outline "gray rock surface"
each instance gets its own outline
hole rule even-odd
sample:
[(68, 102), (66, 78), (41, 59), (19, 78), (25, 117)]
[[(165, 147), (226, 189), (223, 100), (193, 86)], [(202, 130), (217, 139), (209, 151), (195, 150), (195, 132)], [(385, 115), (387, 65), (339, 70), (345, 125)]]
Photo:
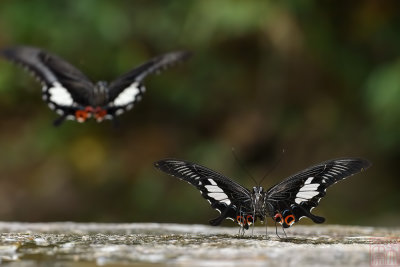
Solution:
[[(177, 265), (182, 266), (325, 266), (382, 266), (385, 259), (384, 250), (378, 250), (374, 248), (398, 248), (400, 252), (400, 229), (328, 225), (303, 226), (297, 225), (286, 231), (288, 237), (280, 238), (275, 235), (275, 227), (268, 227), (268, 237), (265, 236), (265, 227), (255, 227), (253, 235), (251, 229), (243, 236), (238, 236), (238, 228), (216, 227), (200, 225), (158, 224), (154, 223), (112, 224), (86, 223), (26, 223), (0, 222), (0, 261), (5, 266), (42, 266), (83, 266), (110, 265), (114, 266), (119, 264), (141, 266)], [(285, 236), (279, 228), (281, 237)], [(400, 266), (400, 254), (397, 260)]]

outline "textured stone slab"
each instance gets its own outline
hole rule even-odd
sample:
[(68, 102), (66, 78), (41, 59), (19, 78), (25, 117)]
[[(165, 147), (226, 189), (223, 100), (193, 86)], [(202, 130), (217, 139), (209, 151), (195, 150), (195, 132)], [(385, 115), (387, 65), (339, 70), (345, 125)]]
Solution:
[(376, 255), (373, 249), (379, 246), (395, 248), (399, 246), (400, 229), (327, 225), (319, 226), (301, 226), (297, 225), (286, 231), (288, 237), (280, 239), (276, 236), (274, 227), (268, 227), (268, 237), (265, 236), (265, 227), (255, 227), (253, 236), (250, 229), (244, 236), (238, 236), (238, 228), (216, 227), (201, 225), (158, 224), (153, 223), (135, 224), (59, 223), (16, 223), (0, 222), (0, 261), (7, 266), (35, 266), (39, 263), (61, 266), (85, 266), (124, 264), (130, 264), (140, 266), (178, 265), (185, 266), (291, 266), (321, 266), (325, 265), (338, 266), (361, 266), (370, 265), (375, 256), (379, 260), (384, 256)]

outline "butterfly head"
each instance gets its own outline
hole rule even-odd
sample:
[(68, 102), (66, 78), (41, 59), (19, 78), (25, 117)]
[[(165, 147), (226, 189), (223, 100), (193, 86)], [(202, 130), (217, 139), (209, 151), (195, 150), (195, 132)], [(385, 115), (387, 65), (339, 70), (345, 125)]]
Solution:
[(264, 191), (263, 187), (259, 186), (254, 186), (252, 190), (254, 191), (252, 192), (254, 196), (255, 196), (257, 200), (263, 195), (263, 191)]
[(97, 86), (98, 90), (102, 91), (100, 90), (107, 90), (108, 84), (106, 81), (99, 81), (96, 83), (96, 88)]

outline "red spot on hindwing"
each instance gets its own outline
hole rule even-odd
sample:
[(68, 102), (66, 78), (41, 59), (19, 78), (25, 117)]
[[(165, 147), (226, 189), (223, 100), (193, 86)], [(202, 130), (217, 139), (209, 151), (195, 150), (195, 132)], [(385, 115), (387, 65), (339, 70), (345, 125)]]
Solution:
[(238, 215), (236, 219), (239, 225), (241, 225), (241, 226), (245, 224), (246, 222), (246, 220), (244, 216), (240, 216)]
[(274, 220), (279, 223), (282, 224), (284, 220), (283, 219), (282, 215), (279, 213), (278, 213), (274, 216)]
[(94, 110), (94, 115), (96, 119), (98, 122), (102, 121), (107, 114), (107, 110), (103, 109), (99, 107), (96, 107), (95, 112)]
[(247, 215), (246, 219), (248, 224), (254, 223), (253, 222), (254, 219), (252, 215)]
[(93, 108), (92, 106), (88, 106), (83, 109), (77, 110), (75, 113), (75, 117), (78, 122), (84, 122), (93, 115), (95, 119), (99, 122), (101, 122), (107, 114), (107, 110), (103, 109), (100, 107)]
[(289, 226), (290, 226), (295, 222), (295, 218), (293, 214), (291, 214), (285, 217), (285, 223)]
[(82, 123), (86, 121), (86, 120), (89, 116), (89, 113), (87, 111), (83, 110), (77, 110), (75, 113), (75, 117), (77, 121)]

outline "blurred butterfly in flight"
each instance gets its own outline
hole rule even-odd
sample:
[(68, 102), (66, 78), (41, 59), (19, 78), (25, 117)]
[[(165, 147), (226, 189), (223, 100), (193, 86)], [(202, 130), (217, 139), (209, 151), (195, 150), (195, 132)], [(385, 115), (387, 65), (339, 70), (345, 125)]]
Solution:
[(265, 191), (263, 187), (256, 186), (249, 190), (227, 177), (212, 170), (197, 164), (181, 160), (167, 159), (155, 162), (155, 167), (164, 172), (187, 182), (196, 187), (202, 195), (220, 214), (217, 218), (210, 220), (210, 224), (214, 226), (218, 225), (225, 219), (229, 219), (238, 223), (243, 232), (258, 219), (263, 222), (270, 217), (284, 228), (288, 228), (304, 217), (308, 217), (315, 223), (323, 223), (325, 218), (312, 214), (311, 210), (319, 204), (320, 199), (324, 196), (328, 187), (343, 179), (368, 168), (371, 164), (366, 160), (358, 158), (344, 158), (331, 160), (315, 165), (287, 178)]
[(99, 123), (105, 119), (113, 119), (117, 116), (132, 108), (136, 102), (141, 99), (145, 89), (142, 83), (143, 79), (148, 75), (162, 70), (172, 65), (189, 57), (189, 53), (184, 51), (168, 53), (154, 58), (143, 64), (131, 70), (110, 83), (103, 81), (95, 83), (91, 81), (79, 70), (64, 60), (55, 55), (38, 48), (25, 46), (18, 46), (2, 50), (1, 54), (7, 59), (21, 65), (28, 70), (41, 82), (43, 87), (42, 96), (43, 100), (46, 101), (50, 109), (54, 110), (61, 116), (53, 123), (57, 125), (61, 124), (65, 119), (70, 120), (75, 120), (79, 122), (84, 122), (93, 116)]

